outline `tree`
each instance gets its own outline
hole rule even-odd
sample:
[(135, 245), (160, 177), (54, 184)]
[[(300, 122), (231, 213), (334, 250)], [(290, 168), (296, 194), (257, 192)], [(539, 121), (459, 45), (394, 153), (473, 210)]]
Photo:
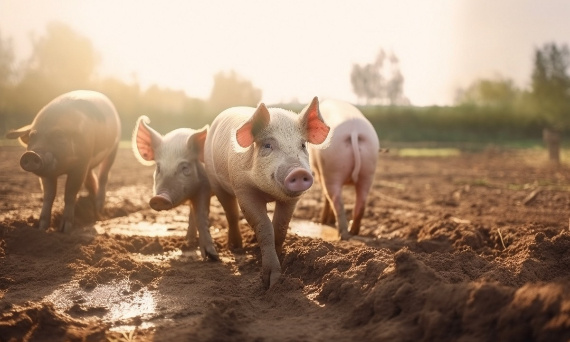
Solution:
[(214, 75), (214, 84), (209, 99), (210, 109), (217, 113), (221, 110), (235, 106), (255, 106), (261, 101), (262, 95), (262, 91), (259, 89), (254, 87), (252, 82), (244, 79), (234, 71), (232, 70), (229, 72), (220, 72)]
[(87, 38), (78, 34), (71, 28), (64, 24), (58, 22), (54, 22), (47, 25), (46, 30), (46, 35), (38, 39), (33, 42), (33, 53), (29, 63), (30, 71), (38, 72), (41, 76), (50, 79), (55, 82), (64, 87), (78, 88), (83, 87), (89, 83), (99, 61), (99, 57), (95, 51), (91, 41)]
[(570, 129), (570, 77), (568, 74), (568, 68), (570, 64), (570, 51), (566, 45), (559, 46), (554, 43), (547, 43), (541, 48), (535, 49), (534, 60), (534, 68), (532, 74), (532, 89), (531, 93), (541, 117), (545, 120), (546, 127), (543, 132), (543, 137), (549, 148), (549, 152), (550, 160), (559, 164), (560, 154), (560, 130)]
[(67, 91), (84, 88), (90, 88), (92, 84), (92, 77), (97, 66), (99, 58), (89, 39), (77, 33), (65, 24), (54, 22), (47, 25), (45, 35), (32, 39), (32, 53), (30, 57), (23, 65), (17, 78), (15, 89), (15, 96), (11, 100), (24, 117), (18, 118), (29, 122), (40, 108), (55, 97)]
[(353, 90), (359, 99), (363, 99), (368, 104), (376, 103), (394, 105), (409, 104), (408, 100), (404, 95), (403, 90), (404, 78), (400, 70), (399, 64), (399, 60), (394, 53), (387, 54), (381, 49), (373, 63), (363, 65), (353, 64), (350, 78)]
[(14, 57), (12, 42), (10, 39), (4, 39), (0, 31), (0, 135), (3, 136), (6, 131), (8, 104), (10, 97), (9, 90), (13, 81), (14, 69), (13, 71)]
[(499, 77), (496, 79), (483, 79), (477, 80), (464, 90), (459, 90), (456, 100), (456, 103), (460, 105), (475, 105), (479, 106), (504, 108), (512, 106), (514, 104), (521, 92), (514, 84), (512, 80)]

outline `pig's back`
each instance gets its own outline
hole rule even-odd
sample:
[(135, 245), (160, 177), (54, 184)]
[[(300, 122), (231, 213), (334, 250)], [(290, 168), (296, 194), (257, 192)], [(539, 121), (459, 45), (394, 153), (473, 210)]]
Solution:
[[(356, 107), (346, 102), (334, 100), (325, 100), (320, 108), (321, 114), (326, 122), (332, 129), (332, 136), (329, 145), (323, 149), (311, 148), (311, 161), (316, 169), (323, 168), (320, 172), (329, 175), (333, 175), (342, 182), (348, 182), (354, 178), (353, 173), (363, 176), (374, 172), (379, 148), (379, 139), (373, 126)], [(352, 146), (353, 140), (357, 143), (358, 147)], [(361, 162), (356, 163), (357, 157)], [(356, 152), (360, 156), (355, 156)]]
[(210, 183), (213, 187), (217, 186), (222, 187), (226, 192), (234, 194), (230, 182), (230, 154), (237, 154), (232, 135), (236, 129), (250, 117), (256, 108), (246, 107), (234, 107), (225, 110), (214, 119), (210, 127), (206, 138), (204, 156), (206, 169)]
[(76, 90), (60, 95), (45, 106), (36, 117), (33, 124), (36, 129), (51, 129), (57, 126), (65, 132), (71, 131), (79, 133), (91, 147), (92, 156), (84, 156), (90, 159), (90, 165), (93, 166), (99, 164), (105, 156), (109, 154), (111, 150), (117, 146), (120, 140), (121, 132), (121, 126), (118, 114), (112, 102), (103, 94), (98, 92), (86, 90)]
[(343, 101), (327, 99), (323, 101), (320, 107), (321, 114), (327, 125), (329, 125), (333, 131), (330, 144), (333, 146), (345, 143), (350, 137), (352, 133), (357, 133), (361, 142), (364, 142), (372, 148), (379, 149), (379, 143), (377, 134), (374, 128), (367, 118), (353, 105)]
[(363, 119), (367, 121), (363, 114), (354, 106), (351, 104), (343, 101), (330, 99), (326, 99), (320, 104), (319, 108), (325, 122), (332, 129), (334, 129), (343, 123), (349, 120), (354, 119)]

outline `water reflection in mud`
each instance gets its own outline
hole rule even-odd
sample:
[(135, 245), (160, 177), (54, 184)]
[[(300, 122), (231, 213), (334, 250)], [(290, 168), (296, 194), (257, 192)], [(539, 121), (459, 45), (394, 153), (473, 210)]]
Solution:
[(295, 219), (290, 222), (290, 233), (302, 236), (316, 238), (320, 238), (326, 241), (338, 241), (338, 236), (337, 229), (330, 226), (320, 224), (305, 220), (299, 220)]
[(145, 288), (135, 291), (131, 291), (129, 280), (122, 280), (120, 281), (114, 281), (107, 284), (100, 284), (92, 290), (88, 291), (83, 290), (76, 282), (71, 282), (63, 285), (52, 293), (44, 298), (44, 301), (53, 303), (59, 309), (73, 316), (78, 316), (86, 318), (92, 317), (101, 319), (102, 321), (113, 325), (113, 329), (119, 331), (125, 331), (132, 330), (129, 326), (137, 325), (141, 328), (153, 327), (153, 323), (150, 320), (156, 312), (156, 306), (155, 291), (151, 291)]

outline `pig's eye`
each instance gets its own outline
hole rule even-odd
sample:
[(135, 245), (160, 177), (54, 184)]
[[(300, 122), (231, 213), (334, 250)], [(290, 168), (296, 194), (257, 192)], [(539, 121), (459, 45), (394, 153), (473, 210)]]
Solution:
[(302, 144), (301, 146), (304, 151), (306, 148), (306, 143), (302, 143)]
[(188, 163), (184, 163), (180, 165), (180, 169), (182, 173), (186, 176), (190, 175), (191, 173), (191, 169), (189, 164)]
[(271, 143), (265, 143), (263, 146), (263, 148), (267, 149), (271, 149), (272, 147)]

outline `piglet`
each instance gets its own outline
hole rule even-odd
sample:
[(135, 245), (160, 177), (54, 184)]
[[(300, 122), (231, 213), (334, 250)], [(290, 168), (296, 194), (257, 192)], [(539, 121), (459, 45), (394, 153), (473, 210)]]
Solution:
[[(254, 229), (262, 253), (262, 280), (266, 288), (275, 284), (281, 273), (281, 268), (279, 258), (290, 220), (297, 202), (302, 194), (312, 186), (313, 178), (309, 166), (307, 143), (323, 144), (328, 136), (329, 128), (324, 122), (319, 112), (319, 103), (317, 97), (298, 115), (292, 112), (277, 108), (268, 108), (262, 103), (257, 108), (243, 107), (236, 107), (225, 110), (214, 119), (205, 142), (205, 162), (207, 174), (213, 191), (224, 208), (229, 227), (228, 240), (230, 248), (242, 248), (242, 240), (238, 225), (239, 216), (238, 205), (250, 226)], [(268, 202), (276, 202), (273, 220), (269, 219), (267, 208)]]
[(211, 191), (203, 164), (204, 156), (204, 145), (208, 131), (208, 125), (198, 130), (187, 128), (176, 129), (163, 136), (149, 126), (150, 120), (145, 116), (141, 116), (137, 121), (132, 138), (132, 145), (135, 156), (142, 165), (151, 165), (156, 164), (154, 175), (154, 195), (149, 202), (151, 208), (158, 211), (171, 209), (189, 200), (191, 206), (187, 236), (189, 242), (194, 243), (198, 234), (200, 250), (204, 259), (219, 260), (209, 229), (209, 211)]
[[(336, 221), (338, 225), (338, 232), (341, 239), (346, 240), (350, 238), (350, 234), (358, 235), (365, 207), (367, 197), (374, 179), (379, 149), (379, 141), (374, 127), (355, 106), (345, 102), (336, 100), (324, 100), (321, 104), (320, 110), (324, 119), (333, 131), (329, 145), (323, 149), (310, 149), (310, 163), (317, 179), (321, 184), (324, 195), (324, 205), (320, 220), (324, 224)], [(353, 211), (353, 218), (349, 235), (348, 228), (348, 222), (345, 211), (342, 196), (342, 189), (344, 185), (351, 185), (355, 186), (356, 199)]]
[[(72, 229), (77, 195), (83, 182), (95, 203), (96, 215), (100, 214), (104, 205), (108, 175), (115, 158), (120, 140), (121, 126), (117, 112), (111, 101), (105, 95), (93, 91), (79, 90), (63, 94), (48, 103), (36, 116), (31, 124), (6, 133), (6, 137), (12, 139), (18, 138), (21, 144), (27, 147), (27, 151), (20, 157), (20, 164), (23, 170), (39, 175), (44, 197), (39, 222), (39, 228), (45, 230), (50, 227), (52, 206), (56, 195), (57, 180), (60, 175), (67, 174), (65, 189), (63, 215), (60, 230), (67, 233)], [(100, 164), (98, 176), (94, 174), (94, 168)]]

